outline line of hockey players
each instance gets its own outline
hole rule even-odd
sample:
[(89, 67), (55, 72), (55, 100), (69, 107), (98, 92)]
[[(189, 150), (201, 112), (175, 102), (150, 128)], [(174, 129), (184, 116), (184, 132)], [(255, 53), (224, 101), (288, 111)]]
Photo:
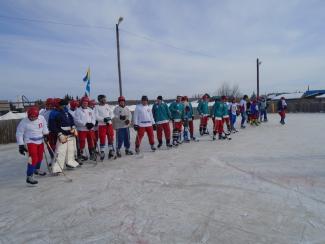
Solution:
[[(69, 101), (57, 98), (47, 98), (44, 108), (40, 112), (36, 106), (28, 109), (26, 118), (21, 121), (17, 128), (16, 135), (20, 153), (28, 156), (27, 176), (26, 183), (35, 184), (39, 182), (32, 176), (37, 175), (43, 176), (47, 174), (40, 168), (44, 155), (48, 170), (54, 176), (64, 174), (65, 168), (72, 169), (79, 167), (87, 160), (104, 160), (106, 148), (108, 148), (108, 159), (122, 157), (121, 149), (124, 144), (125, 155), (133, 155), (130, 139), (130, 130), (131, 126), (136, 131), (135, 148), (135, 153), (140, 153), (140, 147), (143, 136), (147, 134), (152, 151), (156, 151), (154, 131), (156, 131), (159, 149), (163, 146), (163, 133), (167, 148), (176, 147), (184, 142), (198, 141), (194, 134), (194, 114), (192, 105), (187, 96), (177, 96), (176, 100), (168, 106), (163, 100), (162, 96), (158, 96), (156, 101), (151, 107), (147, 96), (142, 96), (141, 103), (136, 106), (133, 116), (128, 108), (124, 97), (120, 96), (116, 107), (108, 105), (105, 95), (98, 95), (98, 102), (91, 100), (86, 96), (82, 97), (80, 101), (74, 100)], [(209, 118), (213, 125), (213, 141), (217, 138), (221, 140), (228, 139), (230, 134), (238, 132), (236, 125), (236, 118), (241, 114), (241, 128), (245, 128), (246, 121), (252, 125), (257, 125), (262, 121), (267, 122), (267, 104), (265, 99), (249, 99), (246, 94), (239, 102), (234, 98), (229, 99), (225, 96), (215, 98), (213, 106), (209, 108), (210, 97), (206, 93), (198, 104), (197, 111), (200, 121), (199, 136), (209, 135), (208, 126)], [(278, 105), (282, 125), (284, 122), (286, 105), (284, 97)], [(52, 160), (47, 160), (45, 148), (48, 150)], [(170, 121), (173, 125), (171, 130)], [(223, 130), (225, 124), (227, 129)]]

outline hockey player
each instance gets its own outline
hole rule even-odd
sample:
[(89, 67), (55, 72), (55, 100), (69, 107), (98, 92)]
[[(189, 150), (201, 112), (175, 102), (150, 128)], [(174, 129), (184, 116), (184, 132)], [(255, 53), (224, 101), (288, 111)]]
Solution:
[(135, 109), (134, 114), (134, 128), (137, 133), (135, 144), (135, 150), (137, 154), (140, 152), (140, 147), (142, 139), (146, 131), (151, 147), (151, 151), (155, 151), (156, 149), (154, 145), (155, 144), (154, 137), (154, 131), (157, 128), (152, 114), (152, 110), (148, 105), (148, 97), (146, 96), (142, 96), (141, 100), (141, 104), (138, 104)]
[(131, 124), (132, 119), (132, 115), (130, 111), (126, 106), (125, 97), (121, 96), (118, 99), (118, 106), (116, 106), (113, 113), (114, 113), (113, 124), (114, 128), (116, 131), (116, 155), (117, 157), (121, 157), (121, 153), (120, 151), (123, 144), (124, 144), (125, 150), (125, 154), (128, 155), (133, 155), (133, 153), (130, 149), (130, 130), (129, 128)]
[(188, 124), (190, 132), (190, 133), (191, 138), (194, 142), (196, 139), (194, 135), (194, 122), (193, 124), (194, 118), (194, 114), (192, 105), (189, 101), (187, 96), (183, 96), (182, 99), (182, 101), (184, 105), (184, 114), (187, 118), (188, 120)]
[(245, 127), (245, 123), (247, 119), (247, 115), (246, 111), (247, 107), (247, 102), (248, 96), (246, 95), (245, 94), (241, 100), (239, 105), (240, 105), (241, 121), (241, 128), (244, 129)]
[(176, 101), (172, 102), (169, 107), (169, 109), (171, 113), (171, 117), (173, 122), (173, 145), (176, 146), (181, 143), (182, 122), (184, 117), (184, 104), (181, 103), (181, 96), (177, 96)]
[(163, 100), (162, 96), (158, 96), (156, 101), (152, 108), (153, 117), (157, 126), (157, 132), (158, 146), (156, 147), (160, 148), (162, 145), (162, 135), (164, 131), (164, 133), (166, 141), (166, 146), (170, 148), (172, 146), (170, 142), (171, 136), (171, 134), (169, 122), (171, 119), (171, 114), (169, 110), (168, 106)]
[(56, 159), (52, 167), (52, 172), (54, 175), (58, 175), (62, 172), (66, 164), (66, 167), (71, 169), (79, 166), (79, 164), (75, 159), (76, 150), (74, 137), (78, 135), (72, 115), (69, 112), (67, 107), (68, 101), (64, 99), (60, 101), (58, 109), (58, 113), (55, 118), (53, 126), (54, 131), (53, 132), (57, 134), (57, 138), (58, 138), (56, 146)]
[(96, 120), (98, 123), (98, 132), (100, 143), (100, 158), (102, 161), (105, 157), (105, 153), (106, 139), (107, 137), (107, 142), (109, 151), (108, 156), (109, 159), (113, 157), (114, 157), (114, 152), (115, 152), (113, 144), (114, 142), (114, 131), (112, 123), (113, 116), (114, 118), (113, 110), (107, 103), (105, 95), (98, 95), (98, 100), (99, 104), (95, 106), (94, 112), (95, 111)]
[(200, 130), (199, 128), (200, 134), (201, 136), (205, 134), (207, 134), (208, 136), (209, 133), (207, 129), (209, 114), (209, 109), (208, 105), (209, 99), (207, 94), (205, 94), (202, 98), (198, 105), (197, 110), (200, 116)]
[(259, 103), (260, 113), (260, 121), (266, 122), (268, 121), (267, 116), (267, 111), (268, 105), (266, 99), (263, 97), (262, 97)]
[(39, 111), (37, 107), (30, 107), (27, 112), (27, 118), (22, 119), (17, 128), (16, 135), (17, 142), (19, 146), (19, 153), (23, 155), (28, 152), (29, 159), (27, 169), (27, 175), (26, 182), (30, 184), (36, 184), (39, 182), (33, 178), (33, 174), (43, 176), (47, 174), (40, 170), (41, 163), (43, 159), (44, 147), (43, 141), (43, 137), (49, 134), (46, 119), (41, 115), (39, 115)]
[(69, 103), (70, 106), (69, 111), (69, 112), (72, 116), (74, 119), (75, 113), (76, 111), (79, 106), (79, 104), (78, 100), (71, 100)]
[(95, 147), (94, 143), (95, 139), (94, 127), (96, 123), (95, 116), (93, 110), (88, 107), (89, 102), (89, 98), (85, 95), (81, 100), (81, 107), (76, 110), (75, 115), (75, 122), (78, 132), (79, 136), (80, 156), (82, 161), (88, 160), (88, 158), (84, 153), (85, 144), (87, 138), (88, 147), (89, 151), (90, 159), (95, 160), (96, 160)]
[(59, 104), (61, 100), (60, 98), (54, 98), (53, 101), (53, 108), (49, 115), (48, 123), (49, 135), (49, 144), (51, 148), (49, 151), (50, 152), (55, 152), (56, 148), (57, 136), (53, 131), (53, 124), (55, 120), (56, 114), (57, 116)]
[(285, 112), (287, 108), (287, 104), (285, 100), (285, 97), (281, 97), (281, 101), (280, 99), (277, 104), (277, 109), (279, 114), (281, 118), (280, 122), (283, 126), (285, 123), (285, 118), (286, 114)]
[(238, 107), (238, 105), (236, 101), (236, 98), (232, 98), (232, 100), (230, 104), (230, 118), (231, 126), (231, 130), (234, 134), (235, 133), (239, 131), (236, 129), (236, 119), (239, 114)]
[(223, 103), (223, 120), (225, 125), (226, 123), (227, 128), (227, 132), (224, 133), (228, 135), (231, 133), (231, 128), (229, 114), (229, 103), (227, 101), (227, 96), (222, 96), (221, 99)]
[(224, 105), (223, 101), (221, 101), (220, 97), (217, 97), (213, 106), (212, 115), (215, 121), (213, 133), (213, 140), (216, 140), (216, 136), (218, 132), (219, 138), (219, 140), (224, 139), (227, 137), (223, 136), (224, 129), (223, 131), (224, 123), (223, 117), (224, 115)]
[(256, 126), (260, 125), (258, 123), (258, 107), (256, 99), (254, 98), (251, 103), (250, 108), (250, 124), (252, 125), (256, 125)]
[(54, 100), (53, 98), (47, 98), (45, 104), (45, 109), (43, 109), (38, 113), (43, 116), (47, 122), (47, 124), (49, 120), (49, 116), (52, 110), (53, 110), (53, 106)]

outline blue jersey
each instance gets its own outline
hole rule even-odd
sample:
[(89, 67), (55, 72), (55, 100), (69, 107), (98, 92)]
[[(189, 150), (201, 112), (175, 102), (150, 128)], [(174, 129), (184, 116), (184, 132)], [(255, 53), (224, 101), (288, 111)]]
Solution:
[(68, 109), (64, 108), (63, 110), (57, 111), (53, 124), (53, 130), (52, 132), (57, 134), (60, 133), (64, 134), (65, 135), (69, 135), (72, 133), (70, 132), (73, 127), (75, 127), (74, 121), (72, 116), (68, 111)]

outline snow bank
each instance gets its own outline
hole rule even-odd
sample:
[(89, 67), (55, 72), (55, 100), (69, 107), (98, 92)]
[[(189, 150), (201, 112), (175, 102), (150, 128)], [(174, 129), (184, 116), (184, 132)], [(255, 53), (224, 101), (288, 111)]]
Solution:
[(325, 98), (325, 94), (321, 95), (315, 97), (317, 98)]

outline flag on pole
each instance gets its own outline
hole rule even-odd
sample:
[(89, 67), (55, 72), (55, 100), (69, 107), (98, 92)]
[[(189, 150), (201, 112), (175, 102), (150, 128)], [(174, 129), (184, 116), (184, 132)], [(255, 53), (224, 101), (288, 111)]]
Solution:
[(85, 92), (89, 97), (90, 95), (90, 67), (88, 67), (86, 75), (83, 79), (84, 82), (87, 82), (85, 90)]

